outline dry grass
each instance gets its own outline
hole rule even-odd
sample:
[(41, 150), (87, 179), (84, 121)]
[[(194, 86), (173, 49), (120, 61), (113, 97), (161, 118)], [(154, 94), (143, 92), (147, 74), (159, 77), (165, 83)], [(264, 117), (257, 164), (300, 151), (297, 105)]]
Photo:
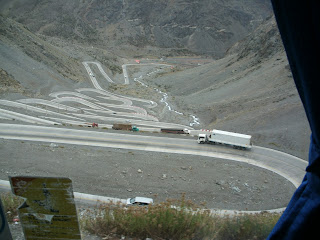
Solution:
[(249, 239), (255, 240), (266, 239), (266, 238), (278, 220), (281, 214), (275, 213), (261, 213), (259, 214), (246, 214), (234, 217), (223, 218), (215, 217), (220, 219), (219, 227), (219, 234), (217, 239), (221, 240), (225, 239), (232, 240), (251, 240)]
[(229, 240), (265, 239), (277, 221), (280, 215), (276, 214), (263, 213), (252, 215), (242, 215), (234, 217), (223, 217), (216, 215), (212, 215), (209, 211), (202, 208), (189, 201), (185, 200), (184, 196), (179, 200), (169, 200), (163, 203), (155, 204), (148, 207), (127, 207), (119, 203), (115, 204), (113, 203), (101, 205), (98, 209), (89, 211), (82, 217), (81, 222), (82, 229), (89, 231), (89, 232), (100, 236), (120, 235), (141, 239), (149, 238), (156, 239), (206, 239)]
[[(87, 210), (80, 219), (81, 229), (102, 237), (111, 236), (115, 239), (120, 238), (124, 235), (133, 238), (140, 239), (151, 238), (155, 240), (168, 239), (191, 239), (196, 240), (204, 239), (227, 240), (261, 240), (266, 238), (280, 217), (280, 214), (261, 213), (259, 214), (246, 214), (230, 217), (222, 217), (218, 215), (213, 215), (202, 206), (198, 206), (188, 200), (186, 200), (183, 194), (180, 200), (168, 200), (164, 203), (154, 204), (147, 207), (127, 207), (123, 204), (117, 203), (102, 204), (98, 208)], [(8, 221), (12, 222), (13, 218), (18, 215), (17, 210), (18, 206), (24, 201), (20, 198), (15, 196), (10, 193), (2, 193), (1, 198)]]

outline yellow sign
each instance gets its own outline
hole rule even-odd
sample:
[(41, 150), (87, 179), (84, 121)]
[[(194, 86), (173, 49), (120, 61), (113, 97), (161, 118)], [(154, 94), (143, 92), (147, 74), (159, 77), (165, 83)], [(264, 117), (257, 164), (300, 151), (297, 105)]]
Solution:
[(18, 196), (25, 198), (25, 202), (19, 207), (19, 216), (24, 232), (26, 240), (38, 239), (81, 239), (81, 238), (74, 199), (72, 185), (72, 181), (68, 178), (30, 177), (16, 176), (18, 177), (9, 177), (13, 193)]

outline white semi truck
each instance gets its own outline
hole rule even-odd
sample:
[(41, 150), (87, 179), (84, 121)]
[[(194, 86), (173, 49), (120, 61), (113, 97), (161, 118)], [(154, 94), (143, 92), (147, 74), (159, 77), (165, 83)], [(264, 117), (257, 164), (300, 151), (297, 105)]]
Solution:
[(214, 129), (214, 130), (204, 134), (199, 134), (198, 137), (198, 142), (199, 144), (203, 143), (220, 144), (230, 145), (238, 149), (249, 149), (252, 147), (251, 140), (251, 136), (237, 133), (223, 131)]

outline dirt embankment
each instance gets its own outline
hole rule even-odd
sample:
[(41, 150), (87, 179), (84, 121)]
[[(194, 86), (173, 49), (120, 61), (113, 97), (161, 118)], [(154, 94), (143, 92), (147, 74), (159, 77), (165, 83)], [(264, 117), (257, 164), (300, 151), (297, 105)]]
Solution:
[(23, 90), (22, 86), (21, 85), (18, 81), (14, 79), (12, 75), (9, 74), (4, 70), (0, 68), (0, 94), (6, 92), (17, 92), (21, 93)]

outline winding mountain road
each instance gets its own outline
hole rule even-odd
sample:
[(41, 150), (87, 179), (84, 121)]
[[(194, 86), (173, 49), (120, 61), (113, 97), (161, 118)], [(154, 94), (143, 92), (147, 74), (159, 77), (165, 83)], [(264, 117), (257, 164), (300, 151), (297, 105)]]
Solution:
[[(128, 134), (111, 133), (98, 131), (88, 131), (63, 128), (38, 126), (14, 124), (6, 124), (0, 123), (0, 139), (6, 139), (54, 143), (92, 146), (112, 148), (137, 150), (153, 152), (172, 153), (211, 157), (217, 159), (222, 159), (225, 161), (233, 161), (242, 162), (268, 170), (277, 174), (289, 180), (295, 187), (299, 186), (304, 176), (307, 162), (288, 154), (270, 149), (255, 146), (249, 151), (243, 151), (217, 145), (207, 145), (199, 144), (193, 139), (162, 137)], [(270, 211), (281, 211), (284, 209), (270, 209)], [(94, 199), (100, 199), (100, 197), (94, 197)]]
[[(103, 69), (100, 63), (91, 61), (82, 63), (87, 71), (90, 80), (94, 88), (81, 88), (74, 91), (62, 91), (49, 93), (49, 97), (54, 99), (48, 100), (37, 98), (20, 99), (15, 101), (4, 100), (0, 100), (0, 119), (9, 120), (19, 120), (19, 122), (23, 122), (46, 125), (64, 125), (69, 124), (83, 126), (89, 125), (93, 122), (98, 122), (100, 126), (109, 128), (113, 123), (131, 123), (136, 125), (141, 129), (153, 131), (160, 131), (160, 128), (179, 128), (192, 130), (193, 128), (181, 124), (165, 122), (160, 122), (158, 118), (148, 113), (147, 109), (152, 109), (158, 106), (156, 102), (149, 100), (134, 97), (124, 96), (106, 91), (100, 86), (99, 81), (107, 80), (110, 83), (114, 84), (113, 80), (109, 77)], [(99, 79), (95, 76), (94, 71), (100, 71)], [(92, 66), (97, 66), (93, 71)]]
[[(111, 128), (113, 123), (131, 123), (139, 126), (140, 130), (156, 131), (162, 128), (176, 128), (194, 130), (190, 126), (174, 123), (160, 122), (156, 117), (149, 115), (147, 110), (139, 106), (135, 106), (133, 102), (138, 102), (146, 108), (154, 108), (158, 106), (154, 101), (116, 94), (103, 90), (89, 65), (95, 64), (102, 75), (108, 82), (114, 83), (112, 79), (105, 73), (101, 65), (96, 62), (83, 62), (94, 88), (87, 88), (75, 89), (75, 92), (69, 91), (62, 91), (49, 94), (52, 100), (36, 99), (37, 98), (21, 99), (16, 101), (0, 100), (0, 119), (5, 121), (12, 120), (20, 120), (16, 124), (0, 123), (0, 139), (28, 140), (32, 141), (92, 146), (138, 150), (145, 151), (184, 154), (209, 157), (232, 161), (244, 162), (273, 172), (289, 180), (295, 187), (299, 186), (304, 176), (307, 162), (293, 156), (274, 150), (255, 146), (249, 151), (241, 151), (220, 146), (204, 145), (199, 145), (194, 139), (190, 139), (149, 136), (133, 134), (124, 134), (96, 131), (90, 131), (71, 129), (63, 127), (48, 127), (48, 125), (60, 125), (69, 124), (83, 126), (88, 126), (93, 122), (99, 121), (99, 126)], [(126, 66), (138, 64), (123, 65), (125, 84), (130, 84)], [(38, 124), (47, 126), (38, 126), (18, 124), (22, 122), (33, 124)]]
[(39, 141), (48, 142), (57, 142), (71, 144), (88, 145), (106, 147), (131, 149), (147, 151), (166, 152), (171, 153), (188, 154), (212, 157), (228, 160), (243, 162), (269, 170), (278, 174), (284, 177), (298, 187), (303, 179), (307, 162), (288, 154), (270, 149), (255, 146), (249, 151), (241, 151), (230, 148), (208, 145), (199, 144), (194, 140), (164, 137), (159, 137), (139, 135), (113, 133), (90, 131), (78, 130), (63, 128), (10, 124), (0, 124), (0, 138), (7, 139), (13, 139)]

